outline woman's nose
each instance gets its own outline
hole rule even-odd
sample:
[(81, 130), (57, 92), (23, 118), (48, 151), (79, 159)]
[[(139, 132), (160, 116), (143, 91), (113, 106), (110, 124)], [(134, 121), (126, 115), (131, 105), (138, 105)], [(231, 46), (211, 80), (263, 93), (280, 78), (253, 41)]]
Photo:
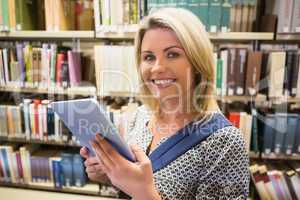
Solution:
[(151, 72), (154, 73), (162, 72), (166, 70), (166, 66), (165, 68), (166, 65), (163, 61), (162, 59), (157, 59), (152, 68), (151, 67)]

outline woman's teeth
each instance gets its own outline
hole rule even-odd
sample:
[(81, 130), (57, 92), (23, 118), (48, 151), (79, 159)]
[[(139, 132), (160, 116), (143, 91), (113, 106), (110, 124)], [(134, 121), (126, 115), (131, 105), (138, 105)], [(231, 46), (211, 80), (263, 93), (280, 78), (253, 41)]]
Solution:
[(176, 79), (165, 79), (163, 80), (152, 80), (153, 83), (159, 85), (163, 85), (168, 84), (176, 81), (174, 80)]

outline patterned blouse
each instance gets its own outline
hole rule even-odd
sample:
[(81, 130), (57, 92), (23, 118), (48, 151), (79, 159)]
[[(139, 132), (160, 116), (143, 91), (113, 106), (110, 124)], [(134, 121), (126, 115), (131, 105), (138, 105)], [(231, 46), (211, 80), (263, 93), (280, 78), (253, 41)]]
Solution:
[[(234, 200), (246, 199), (248, 195), (250, 176), (248, 169), (249, 165), (249, 160), (245, 148), (245, 144), (242, 136), (240, 130), (232, 126), (230, 126), (218, 130), (211, 135), (205, 140), (193, 147), (166, 166), (154, 173), (154, 182), (163, 200), (173, 200), (177, 199), (184, 200), (198, 199), (205, 200), (227, 199)], [(146, 125), (150, 119), (151, 113), (144, 105), (138, 108), (133, 120), (129, 127), (129, 134), (125, 137), (128, 143), (139, 145), (145, 152), (152, 140), (152, 134)], [(159, 146), (169, 138), (165, 137), (160, 140), (157, 146)]]

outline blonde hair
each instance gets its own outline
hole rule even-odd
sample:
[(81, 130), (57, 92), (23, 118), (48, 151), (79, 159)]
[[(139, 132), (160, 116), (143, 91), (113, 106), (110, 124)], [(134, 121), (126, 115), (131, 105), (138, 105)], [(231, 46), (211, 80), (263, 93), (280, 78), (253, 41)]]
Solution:
[[(213, 52), (213, 47), (210, 41), (209, 36), (200, 20), (192, 13), (187, 10), (179, 8), (163, 8), (152, 13), (143, 19), (140, 23), (135, 39), (135, 55), (137, 68), (139, 72), (139, 78), (141, 82), (141, 94), (151, 96), (151, 93), (142, 80), (139, 68), (141, 61), (141, 46), (144, 35), (148, 30), (156, 28), (166, 28), (171, 30), (175, 33), (196, 73), (196, 74), (201, 80), (196, 83), (196, 87), (194, 93), (193, 100), (202, 111), (208, 111), (213, 104), (213, 110), (217, 110), (216, 101), (213, 97), (214, 91), (214, 82), (215, 76)], [(150, 98), (141, 97), (141, 101), (152, 110), (158, 110), (158, 104), (157, 100), (153, 98), (149, 99)], [(194, 106), (192, 106), (192, 112), (200, 112)]]

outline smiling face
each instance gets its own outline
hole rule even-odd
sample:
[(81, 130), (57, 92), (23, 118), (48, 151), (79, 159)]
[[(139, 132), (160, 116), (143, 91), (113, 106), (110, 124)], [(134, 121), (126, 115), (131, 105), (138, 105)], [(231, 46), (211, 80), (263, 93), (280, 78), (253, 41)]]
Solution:
[(147, 87), (155, 97), (161, 102), (168, 100), (182, 98), (184, 101), (188, 95), (190, 95), (194, 86), (193, 82), (194, 78), (193, 68), (182, 46), (178, 40), (175, 34), (172, 30), (165, 28), (154, 28), (156, 29), (151, 29), (146, 32), (143, 38), (141, 48), (141, 58), (140, 67), (142, 78)]

